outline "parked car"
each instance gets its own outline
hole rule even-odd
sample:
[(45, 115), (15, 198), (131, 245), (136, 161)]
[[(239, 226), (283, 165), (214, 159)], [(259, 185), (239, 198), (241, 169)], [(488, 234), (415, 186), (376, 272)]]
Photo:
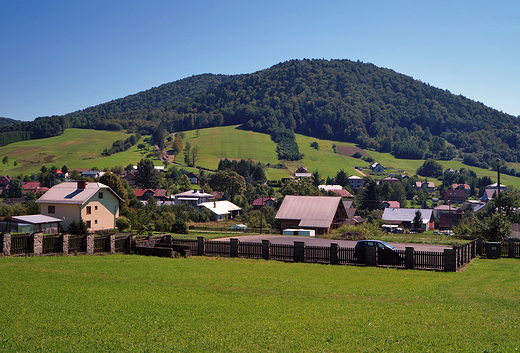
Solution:
[(365, 261), (365, 251), (366, 247), (371, 246), (376, 246), (378, 253), (378, 264), (387, 265), (391, 265), (400, 264), (404, 262), (404, 255), (400, 251), (389, 244), (383, 241), (377, 240), (361, 240), (356, 243), (355, 250), (355, 256), (358, 261), (363, 262)]
[(236, 225), (231, 225), (230, 228), (231, 231), (245, 231), (247, 230), (247, 226), (243, 224), (234, 224)]

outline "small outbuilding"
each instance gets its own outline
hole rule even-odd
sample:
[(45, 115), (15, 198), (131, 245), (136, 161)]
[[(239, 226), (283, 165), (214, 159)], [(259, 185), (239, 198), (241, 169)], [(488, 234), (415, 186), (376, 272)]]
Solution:
[(38, 214), (39, 215), (34, 215), (16, 216), (11, 218), (10, 227), (11, 231), (15, 231), (25, 233), (37, 233), (41, 232), (47, 234), (59, 234), (60, 224), (63, 220), (61, 219), (44, 215)]

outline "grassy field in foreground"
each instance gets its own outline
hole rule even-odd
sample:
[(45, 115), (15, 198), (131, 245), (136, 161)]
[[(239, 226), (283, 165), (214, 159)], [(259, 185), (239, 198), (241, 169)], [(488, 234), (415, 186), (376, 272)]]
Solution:
[(131, 351), (135, 352), (190, 351), (250, 352), (254, 351), (301, 352), (339, 351), (344, 352), (403, 351), (408, 352), (467, 351), (509, 352), (517, 350), (520, 325), (520, 273), (518, 260), (509, 259), (493, 260), (477, 259), (462, 272), (454, 273), (277, 262), (273, 261), (192, 257), (175, 259), (121, 255), (100, 256), (0, 258), (1, 283), (0, 288), (0, 351), (39, 351), (84, 352)]

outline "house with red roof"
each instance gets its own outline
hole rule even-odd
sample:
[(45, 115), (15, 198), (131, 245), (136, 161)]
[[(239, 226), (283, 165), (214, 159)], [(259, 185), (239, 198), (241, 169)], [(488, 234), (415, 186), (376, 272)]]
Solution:
[(255, 199), (252, 204), (253, 210), (258, 210), (264, 207), (274, 207), (276, 201), (274, 198), (268, 197), (262, 197)]
[(140, 200), (144, 201), (150, 199), (148, 198), (153, 197), (158, 201), (167, 201), (168, 199), (165, 189), (137, 189), (134, 191), (134, 195)]

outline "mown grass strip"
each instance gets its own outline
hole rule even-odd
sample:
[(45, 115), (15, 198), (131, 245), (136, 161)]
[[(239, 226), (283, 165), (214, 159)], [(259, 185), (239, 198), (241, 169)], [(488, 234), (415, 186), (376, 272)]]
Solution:
[(200, 351), (245, 352), (266, 350), (277, 351), (423, 351), (514, 351), (518, 344), (517, 334), (520, 324), (518, 260), (476, 260), (461, 273), (450, 273), (342, 266), (285, 263), (273, 261), (209, 258), (168, 259), (127, 255), (116, 256), (13, 258), (0, 258), (2, 278), (0, 289), (0, 351), (7, 351), (149, 351)]

